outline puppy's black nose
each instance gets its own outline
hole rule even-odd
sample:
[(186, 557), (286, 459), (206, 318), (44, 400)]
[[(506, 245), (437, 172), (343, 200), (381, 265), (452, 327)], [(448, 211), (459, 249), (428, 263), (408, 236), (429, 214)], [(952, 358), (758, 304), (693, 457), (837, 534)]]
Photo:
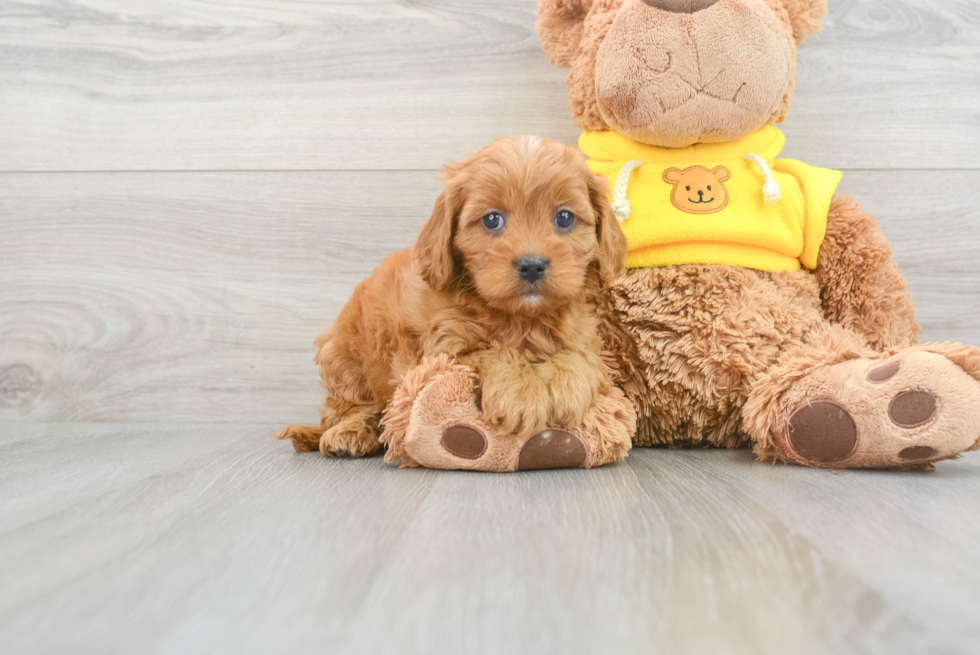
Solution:
[(543, 278), (549, 265), (548, 260), (538, 256), (533, 257), (523, 257), (516, 261), (514, 265), (521, 279), (529, 283), (533, 283)]

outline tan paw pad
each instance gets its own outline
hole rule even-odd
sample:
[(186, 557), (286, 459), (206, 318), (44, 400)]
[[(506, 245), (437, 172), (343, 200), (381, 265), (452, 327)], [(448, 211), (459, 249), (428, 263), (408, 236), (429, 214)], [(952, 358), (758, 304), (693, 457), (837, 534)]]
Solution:
[(815, 371), (784, 396), (790, 415), (781, 435), (793, 460), (813, 466), (874, 468), (898, 468), (950, 458), (970, 449), (980, 428), (980, 384), (955, 363), (940, 354), (910, 348), (882, 362), (863, 359), (850, 360)]

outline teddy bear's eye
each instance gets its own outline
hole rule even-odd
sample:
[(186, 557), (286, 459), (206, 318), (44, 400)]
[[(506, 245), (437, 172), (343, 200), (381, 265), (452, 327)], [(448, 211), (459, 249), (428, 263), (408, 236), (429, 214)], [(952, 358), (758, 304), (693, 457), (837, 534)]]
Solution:
[(686, 190), (689, 191), (691, 190), (691, 187), (690, 186), (686, 186)]
[(710, 191), (712, 190), (712, 188), (709, 184), (709, 186), (707, 186), (707, 190)]

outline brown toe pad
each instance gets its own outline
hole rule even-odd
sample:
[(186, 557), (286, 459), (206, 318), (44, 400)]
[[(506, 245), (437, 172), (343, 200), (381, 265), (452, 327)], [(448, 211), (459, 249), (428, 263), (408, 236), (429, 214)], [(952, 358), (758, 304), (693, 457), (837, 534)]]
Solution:
[(929, 459), (935, 457), (940, 453), (934, 448), (926, 446), (918, 446), (916, 447), (910, 447), (900, 451), (899, 457), (905, 460), (920, 460)]
[(930, 393), (922, 391), (909, 391), (898, 394), (891, 402), (888, 411), (891, 419), (899, 426), (905, 428), (915, 428), (929, 423), (935, 416), (938, 410), (938, 403), (936, 397)]
[(531, 437), (522, 449), (519, 457), (518, 470), (560, 469), (567, 468), (581, 468), (585, 465), (588, 454), (585, 446), (577, 436), (568, 431), (556, 429), (549, 429), (538, 433)]
[(483, 456), (487, 449), (487, 441), (484, 435), (476, 429), (465, 425), (454, 425), (444, 431), (441, 443), (444, 449), (455, 456), (465, 459), (475, 460)]
[(830, 400), (818, 400), (801, 405), (789, 419), (789, 440), (793, 448), (800, 457), (810, 462), (829, 464), (841, 462), (849, 458), (858, 447), (858, 433), (857, 426), (852, 416), (841, 406)]
[(868, 373), (867, 378), (871, 383), (880, 384), (892, 379), (900, 371), (901, 363), (899, 360), (895, 360), (874, 369)]

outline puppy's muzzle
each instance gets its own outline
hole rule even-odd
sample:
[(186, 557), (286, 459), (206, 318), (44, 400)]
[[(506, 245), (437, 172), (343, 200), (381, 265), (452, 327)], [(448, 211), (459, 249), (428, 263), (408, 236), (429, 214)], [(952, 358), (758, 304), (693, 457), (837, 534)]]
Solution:
[(514, 266), (522, 280), (531, 284), (535, 283), (544, 277), (549, 266), (549, 261), (538, 255), (533, 257), (522, 257), (514, 262)]

